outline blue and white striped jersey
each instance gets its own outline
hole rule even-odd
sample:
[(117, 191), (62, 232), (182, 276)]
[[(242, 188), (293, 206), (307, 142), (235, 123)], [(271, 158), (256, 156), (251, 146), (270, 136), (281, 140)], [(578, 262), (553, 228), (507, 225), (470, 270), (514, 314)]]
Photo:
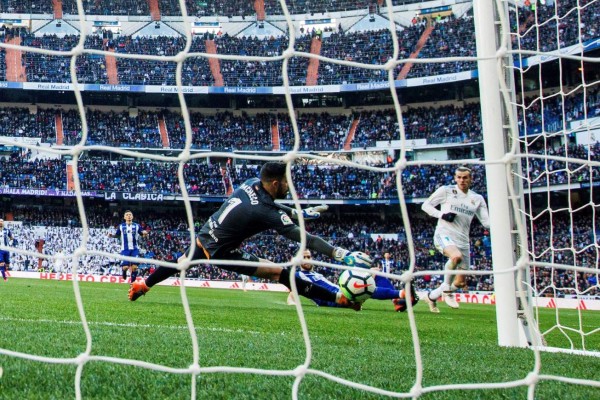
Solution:
[(142, 228), (139, 224), (134, 222), (130, 224), (123, 222), (117, 228), (115, 233), (116, 237), (120, 238), (122, 250), (131, 250), (138, 249), (138, 235), (140, 235), (144, 232)]
[(10, 240), (13, 240), (12, 232), (8, 229), (5, 228), (0, 230), (0, 244), (3, 246), (10, 246)]

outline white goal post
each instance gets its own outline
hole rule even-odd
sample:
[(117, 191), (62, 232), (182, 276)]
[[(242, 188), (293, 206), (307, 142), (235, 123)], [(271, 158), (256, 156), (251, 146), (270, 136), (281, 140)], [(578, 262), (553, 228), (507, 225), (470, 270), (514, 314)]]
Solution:
[[(523, 318), (523, 309), (519, 310), (516, 288), (516, 271), (517, 259), (513, 231), (519, 224), (515, 215), (511, 210), (519, 200), (514, 198), (515, 202), (511, 202), (509, 186), (512, 181), (511, 173), (513, 165), (517, 160), (506, 156), (515, 151), (517, 140), (512, 137), (513, 149), (509, 148), (510, 135), (519, 135), (514, 128), (514, 120), (501, 110), (507, 111), (505, 97), (510, 96), (510, 101), (514, 103), (514, 83), (510, 74), (505, 73), (504, 66), (513, 61), (508, 52), (510, 44), (509, 33), (502, 30), (508, 24), (507, 20), (508, 16), (504, 9), (498, 10), (494, 0), (481, 0), (473, 3), (478, 66), (483, 137), (486, 165), (488, 203), (490, 211), (490, 225), (496, 301), (496, 313), (499, 345), (524, 347), (531, 344), (531, 336), (523, 328), (527, 323)], [(530, 292), (522, 300), (524, 305), (528, 310), (527, 317), (532, 318), (529, 298)], [(505, 24), (496, 24), (497, 17), (505, 18)], [(529, 326), (535, 326), (534, 321), (529, 321)], [(520, 243), (528, 243), (522, 237)], [(525, 263), (521, 268), (528, 268)], [(522, 229), (517, 233), (524, 234)], [(522, 195), (520, 190), (516, 195)]]

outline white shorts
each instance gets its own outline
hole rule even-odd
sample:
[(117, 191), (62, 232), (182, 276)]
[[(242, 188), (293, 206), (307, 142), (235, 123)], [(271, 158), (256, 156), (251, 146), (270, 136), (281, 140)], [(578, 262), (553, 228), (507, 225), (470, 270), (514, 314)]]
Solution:
[(470, 248), (462, 248), (456, 245), (452, 239), (446, 235), (436, 233), (433, 239), (435, 247), (441, 254), (444, 254), (444, 249), (449, 246), (454, 246), (458, 248), (461, 253), (463, 260), (457, 267), (457, 269), (464, 270), (468, 270), (470, 265)]

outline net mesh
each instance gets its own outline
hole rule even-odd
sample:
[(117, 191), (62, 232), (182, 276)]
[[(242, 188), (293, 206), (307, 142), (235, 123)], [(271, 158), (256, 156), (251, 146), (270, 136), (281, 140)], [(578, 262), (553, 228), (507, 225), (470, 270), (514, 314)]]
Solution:
[[(532, 281), (519, 282), (522, 287), (530, 287), (536, 296), (550, 294), (556, 299), (570, 294), (579, 302), (599, 288), (598, 284), (580, 286), (581, 279), (598, 278), (598, 240), (596, 229), (595, 179), (597, 172), (595, 131), (600, 123), (589, 112), (598, 105), (598, 81), (587, 77), (584, 69), (598, 59), (589, 59), (583, 52), (586, 39), (578, 27), (589, 26), (599, 7), (599, 1), (555, 1), (553, 7), (538, 7), (536, 11), (498, 0), (494, 3), (500, 15), (510, 8), (510, 19), (499, 19), (503, 33), (510, 33), (513, 50), (508, 52), (517, 62), (505, 68), (519, 76), (516, 95), (511, 101), (514, 108), (505, 110), (519, 123), (511, 137), (516, 144), (504, 162), (510, 166), (515, 156), (521, 163), (521, 170), (514, 168), (514, 176), (532, 196), (526, 197), (525, 207), (516, 211), (527, 230), (518, 237), (527, 250), (520, 263), (506, 274), (532, 267)], [(60, 51), (3, 44), (3, 48), (69, 59), (69, 71), (81, 123), (79, 142), (66, 149), (51, 148), (47, 152), (72, 156), (74, 170), (79, 168), (83, 154), (90, 150), (174, 164), (190, 228), (195, 226), (184, 171), (187, 163), (216, 156), (252, 161), (281, 160), (289, 164), (290, 191), (297, 207), (299, 198), (290, 168), (300, 160), (314, 160), (334, 166), (343, 166), (394, 177), (408, 245), (409, 269), (404, 275), (390, 275), (394, 279), (406, 282), (440, 271), (416, 271), (414, 239), (404, 193), (403, 171), (424, 161), (409, 161), (403, 113), (396, 90), (390, 90), (401, 143), (399, 160), (391, 167), (376, 167), (299, 152), (301, 141), (290, 85), (290, 64), (300, 59), (318, 59), (322, 62), (352, 69), (375, 71), (386, 77), (390, 87), (394, 88), (397, 76), (408, 55), (401, 52), (391, 1), (387, 0), (387, 18), (390, 22), (388, 34), (393, 47), (390, 60), (380, 65), (320, 56), (296, 49), (298, 39), (291, 35), (282, 54), (274, 56), (248, 56), (194, 52), (189, 24), (185, 24), (185, 45), (175, 55), (111, 54), (120, 59), (166, 63), (173, 66), (185, 135), (184, 147), (173, 156), (88, 143), (90, 135), (84, 102), (78, 87), (77, 59), (86, 56), (105, 56), (108, 52), (84, 46), (90, 32), (85, 30), (84, 14), (80, 14), (81, 35), (74, 47)], [(281, 74), (289, 121), (293, 134), (293, 146), (283, 155), (243, 155), (226, 152), (195, 153), (191, 151), (194, 138), (189, 109), (183, 91), (184, 64), (190, 60), (216, 58), (225, 62), (250, 61), (281, 64)], [(53, 358), (0, 349), (1, 354), (39, 362), (74, 365), (77, 370), (75, 384), (77, 399), (82, 398), (81, 382), (84, 366), (94, 361), (128, 365), (171, 374), (188, 374), (191, 378), (191, 398), (197, 398), (198, 375), (216, 372), (231, 372), (296, 377), (291, 397), (298, 398), (301, 379), (311, 374), (363, 391), (394, 397), (418, 397), (427, 393), (449, 390), (509, 388), (520, 385), (532, 387), (541, 378), (600, 387), (599, 381), (578, 380), (542, 375), (537, 364), (524, 379), (505, 382), (423, 386), (423, 366), (417, 321), (412, 306), (408, 306), (408, 319), (413, 342), (417, 373), (412, 390), (404, 394), (350, 381), (311, 367), (312, 344), (301, 303), (296, 303), (306, 351), (305, 362), (290, 370), (223, 367), (201, 367), (199, 359), (202, 348), (190, 310), (185, 284), (181, 285), (181, 297), (193, 350), (191, 366), (184, 368), (174, 368), (138, 360), (92, 355), (94, 341), (87, 318), (78, 281), (74, 279), (73, 284), (78, 312), (86, 335), (86, 350), (74, 358)], [(540, 326), (539, 330), (550, 347), (562, 347), (589, 353), (586, 343), (587, 336), (599, 333), (599, 329), (585, 324), (585, 308), (578, 306), (578, 318), (572, 326), (560, 319), (560, 308), (556, 307), (555, 323), (551, 326)], [(547, 92), (541, 70), (546, 66), (535, 62), (535, 57), (545, 56), (562, 59), (557, 65), (560, 77), (563, 61), (580, 63), (582, 72), (568, 85), (561, 82), (557, 92)], [(74, 174), (73, 182), (82, 224), (82, 243), (72, 254), (77, 265), (79, 257), (90, 256), (125, 259), (109, 252), (92, 250), (88, 247), (90, 232), (78, 174)], [(475, 57), (420, 58), (409, 60), (423, 68), (429, 65), (477, 61)], [(429, 165), (442, 169), (465, 163), (483, 168), (485, 161), (462, 160), (428, 161)], [(554, 206), (553, 196), (555, 184), (562, 185), (569, 206)], [(296, 31), (286, 3), (281, 0), (280, 5), (290, 32)], [(300, 255), (307, 242), (304, 236), (295, 258), (285, 265), (298, 266), (302, 260)], [(590, 187), (590, 199), (581, 199), (573, 189), (577, 187)], [(573, 146), (571, 138), (587, 135), (589, 144)], [(537, 330), (536, 319), (527, 313), (528, 323)], [(187, 21), (185, 2), (180, 1), (182, 16)], [(490, 271), (469, 271), (469, 275), (487, 275)], [(181, 281), (185, 282), (183, 271), (191, 265), (181, 264)], [(576, 111), (579, 117), (576, 125), (569, 119)], [(153, 264), (173, 267), (170, 263), (153, 260)], [(190, 242), (195, 243), (195, 232), (190, 229)], [(583, 245), (580, 238), (585, 231), (589, 234)], [(3, 140), (4, 143), (27, 147), (22, 144)], [(304, 221), (301, 217), (298, 224), (304, 230)], [(579, 104), (578, 109), (571, 109), (569, 104)], [(323, 263), (333, 269), (341, 266)], [(76, 8), (84, 10), (80, 0)], [(499, 51), (499, 59), (507, 54)], [(532, 136), (519, 133), (536, 132)], [(568, 54), (559, 50), (569, 48)], [(540, 349), (534, 348), (537, 357)]]

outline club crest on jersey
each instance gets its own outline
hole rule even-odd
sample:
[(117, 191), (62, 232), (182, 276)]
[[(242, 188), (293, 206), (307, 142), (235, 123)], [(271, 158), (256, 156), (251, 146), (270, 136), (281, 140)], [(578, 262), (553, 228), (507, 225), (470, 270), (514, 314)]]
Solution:
[(457, 195), (457, 190), (456, 189), (452, 189), (452, 193), (455, 195)]
[(282, 213), (281, 218), (282, 223), (285, 225), (292, 225), (293, 223), (293, 222), (289, 216), (285, 213)]

